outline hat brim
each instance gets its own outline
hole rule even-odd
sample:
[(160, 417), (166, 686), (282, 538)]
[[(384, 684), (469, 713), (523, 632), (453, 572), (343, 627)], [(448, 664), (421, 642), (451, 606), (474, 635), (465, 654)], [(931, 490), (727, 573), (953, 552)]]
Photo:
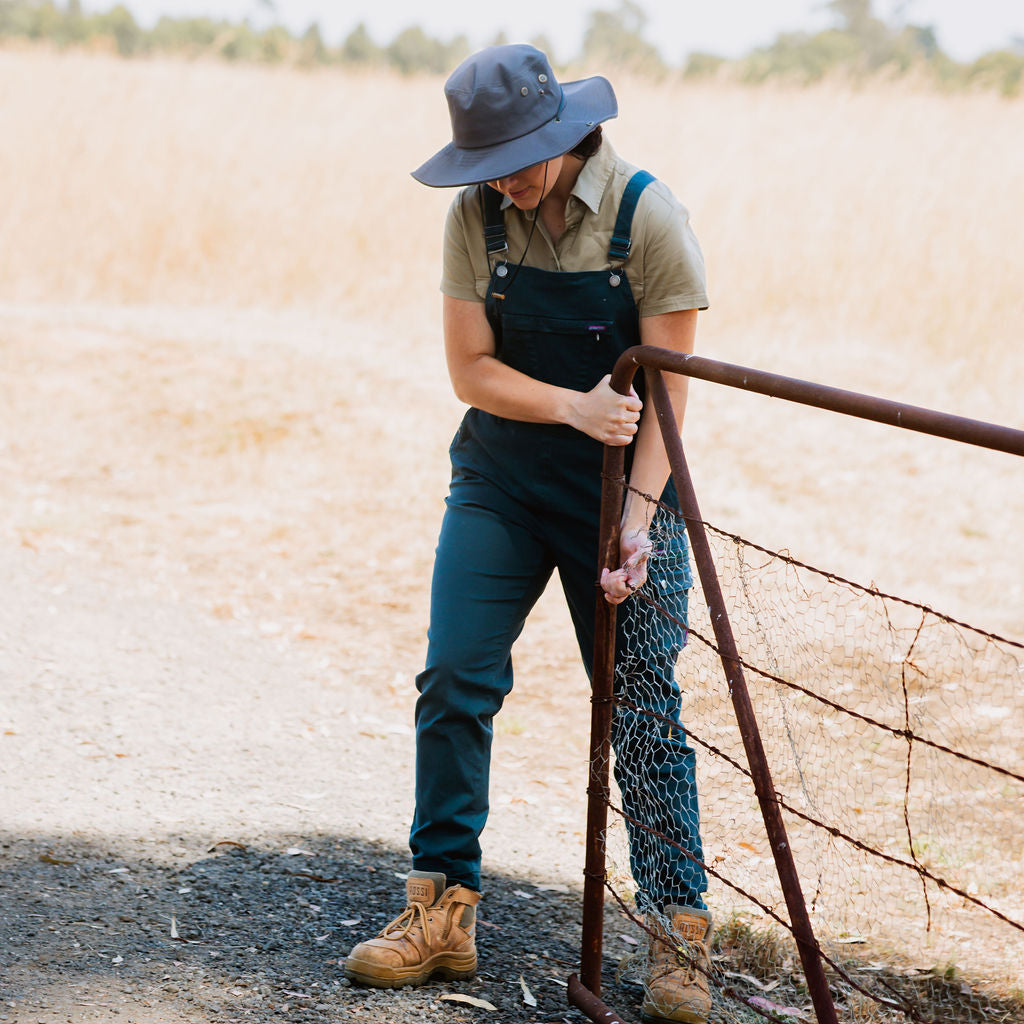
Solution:
[(618, 112), (616, 99), (610, 83), (600, 75), (585, 79), (562, 84), (563, 104), (560, 115), (524, 136), (490, 146), (470, 149), (457, 147), (451, 142), (413, 172), (412, 176), (421, 183), (433, 187), (461, 186), (496, 180), (570, 151), (600, 123), (615, 117)]

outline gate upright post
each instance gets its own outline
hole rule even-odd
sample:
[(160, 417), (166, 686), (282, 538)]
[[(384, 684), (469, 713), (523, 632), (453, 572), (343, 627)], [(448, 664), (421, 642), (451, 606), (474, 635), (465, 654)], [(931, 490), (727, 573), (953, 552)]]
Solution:
[(653, 398), (673, 477), (676, 483), (682, 513), (702, 584), (756, 793), (763, 817), (818, 1024), (838, 1024), (837, 1014), (822, 964), (785, 828), (721, 590), (667, 389), (661, 371), (645, 367), (649, 394)]
[[(595, 997), (601, 995), (601, 977), (607, 812), (610, 796), (609, 784), (610, 732), (614, 688), (616, 607), (603, 599), (599, 589), (595, 617), (595, 646), (592, 676), (592, 705), (588, 794), (587, 830), (580, 974), (582, 983)], [(617, 568), (619, 555), (619, 520), (625, 484), (624, 476), (625, 454), (623, 447), (606, 446), (604, 451), (600, 535), (600, 567)]]

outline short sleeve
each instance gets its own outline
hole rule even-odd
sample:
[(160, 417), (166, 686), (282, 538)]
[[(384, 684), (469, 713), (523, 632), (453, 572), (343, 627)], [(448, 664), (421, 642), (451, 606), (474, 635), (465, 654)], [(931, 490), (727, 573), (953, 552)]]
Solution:
[(477, 286), (477, 277), (470, 248), (464, 204), (467, 194), (464, 189), (456, 195), (449, 209), (445, 224), (443, 248), (443, 266), (441, 284), (441, 293), (455, 298), (476, 301), (483, 301)]
[(688, 211), (669, 191), (652, 185), (643, 194), (637, 213), (642, 231), (640, 251), (634, 250), (634, 258), (639, 255), (642, 261), (642, 294), (638, 301), (640, 317), (647, 317), (680, 310), (708, 308), (705, 267), (702, 251), (691, 226)]

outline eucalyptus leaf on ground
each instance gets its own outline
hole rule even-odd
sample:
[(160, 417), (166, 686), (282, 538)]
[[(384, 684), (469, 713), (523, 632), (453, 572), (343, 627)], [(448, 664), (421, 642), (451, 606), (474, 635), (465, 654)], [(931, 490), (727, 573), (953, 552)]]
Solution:
[(807, 1019), (807, 1014), (801, 1008), (784, 1006), (771, 1001), (761, 996), (756, 996), (749, 998), (750, 1005), (777, 1015), (794, 1019), (798, 1021), (802, 1021)]
[(440, 997), (440, 1001), (445, 1001), (465, 1004), (489, 1011), (496, 1011), (497, 1007), (485, 1000), (470, 996), (461, 994), (445, 994)]
[(519, 981), (522, 991), (524, 1003), (531, 1007), (537, 1007), (537, 1001), (527, 984), (523, 975), (520, 974)]

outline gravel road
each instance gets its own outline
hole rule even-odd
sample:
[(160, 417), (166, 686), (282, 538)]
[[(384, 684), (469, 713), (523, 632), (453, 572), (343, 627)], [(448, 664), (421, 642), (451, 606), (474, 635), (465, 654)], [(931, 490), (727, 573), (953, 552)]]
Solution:
[[(393, 371), (410, 400), (375, 423), (359, 448), (350, 442), (392, 366), (375, 362), (373, 328), (361, 328), (362, 347), (345, 347), (337, 324), (304, 318), (38, 308), (0, 310), (0, 354), (4, 371), (0, 431), (0, 1021), (220, 1024), (237, 1021), (561, 1020), (567, 1015), (564, 984), (578, 957), (586, 774), (587, 688), (558, 595), (540, 609), (519, 651), (523, 682), (507, 703), (496, 737), (480, 933), (481, 975), (473, 982), (394, 993), (369, 992), (347, 986), (337, 960), (402, 909), (411, 805), (413, 677), (422, 659), (426, 590), (446, 471), (447, 438), (458, 415), (436, 359), (414, 375), (396, 358)], [(442, 998), (460, 994), (485, 999), (495, 1011)], [(614, 928), (609, 962), (630, 949)], [(405, 362), (427, 350), (422, 338), (412, 337)]]
[[(474, 981), (392, 993), (349, 987), (337, 964), (354, 942), (382, 927), (401, 907), (409, 788), (409, 729), (369, 716), (353, 687), (324, 683), (307, 652), (157, 595), (154, 585), (62, 555), (8, 547), (0, 551), (6, 597), (0, 610), (0, 677), (4, 681), (2, 782), (6, 823), (0, 835), (0, 1020), (40, 1024), (118, 1021), (135, 1024), (265, 1021), (543, 1021), (584, 1019), (566, 1007), (565, 982), (578, 963), (580, 862), (542, 828), (528, 828), (513, 806), (495, 820), (479, 939), (482, 971)], [(627, 1021), (640, 993), (611, 984)], [(625, 923), (611, 924), (611, 951), (628, 952)], [(485, 1001), (493, 1010), (452, 1000), (456, 995)]]
[[(480, 930), (481, 974), (473, 981), (395, 993), (348, 987), (337, 963), (354, 943), (378, 930), (403, 907), (407, 824), (411, 815), (413, 678), (421, 663), (431, 557), (447, 475), (446, 446), (458, 414), (431, 334), (299, 315), (107, 308), (3, 307), (0, 311), (0, 947), (0, 1023), (230, 1024), (237, 1022), (583, 1021), (566, 1007), (565, 984), (578, 961), (589, 702), (568, 619), (559, 594), (544, 595), (517, 647), (517, 685), (497, 719)], [(978, 555), (970, 543), (955, 544), (945, 576), (976, 604), (996, 611), (986, 622), (1017, 635), (1021, 573), (1003, 547), (998, 558)], [(638, 939), (622, 916), (607, 911), (604, 997), (626, 1022), (636, 1022), (641, 990), (615, 969)], [(725, 468), (729, 479), (709, 488), (757, 516), (792, 512)], [(1014, 496), (971, 486), (969, 499), (1017, 522)], [(709, 450), (730, 433), (723, 413), (707, 435)], [(952, 488), (966, 477), (944, 463), (934, 470)], [(800, 482), (771, 480), (765, 486), (800, 494)], [(992, 546), (1013, 531), (992, 527)]]

